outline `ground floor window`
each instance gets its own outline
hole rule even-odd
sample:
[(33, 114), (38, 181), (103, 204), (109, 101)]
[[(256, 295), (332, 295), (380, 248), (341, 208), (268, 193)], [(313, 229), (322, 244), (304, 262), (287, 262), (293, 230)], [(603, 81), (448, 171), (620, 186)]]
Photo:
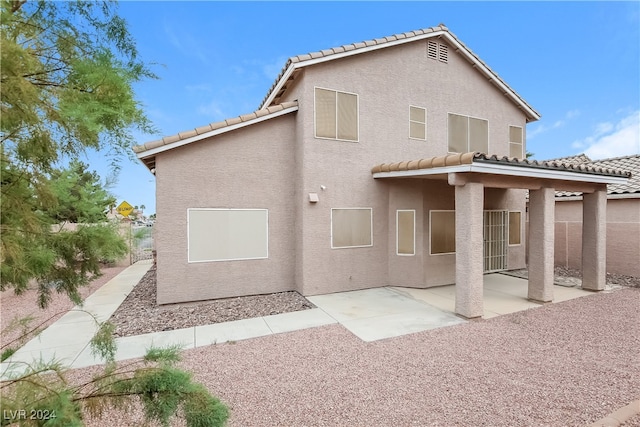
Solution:
[(509, 211), (509, 245), (521, 245), (521, 212), (517, 211)]
[(430, 254), (440, 254), (455, 253), (455, 211), (440, 211), (432, 210), (430, 213), (429, 229), (430, 235)]
[(396, 233), (397, 255), (415, 255), (415, 210), (397, 210), (396, 215)]
[(372, 208), (331, 208), (331, 248), (344, 248), (367, 247), (372, 246)]
[(230, 209), (208, 208), (192, 208), (187, 210), (188, 246), (188, 262), (200, 262), (234, 260), (263, 259), (268, 257), (268, 209)]

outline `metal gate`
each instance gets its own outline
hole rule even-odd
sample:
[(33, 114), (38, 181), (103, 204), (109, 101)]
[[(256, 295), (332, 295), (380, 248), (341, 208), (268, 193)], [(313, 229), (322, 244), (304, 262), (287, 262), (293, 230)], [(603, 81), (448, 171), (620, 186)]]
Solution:
[(483, 254), (484, 260), (484, 273), (507, 270), (508, 229), (508, 211), (501, 211), (489, 210), (484, 212)]
[(147, 226), (136, 226), (132, 225), (130, 233), (131, 238), (130, 241), (130, 262), (132, 264), (141, 260), (149, 259), (153, 259), (153, 227)]

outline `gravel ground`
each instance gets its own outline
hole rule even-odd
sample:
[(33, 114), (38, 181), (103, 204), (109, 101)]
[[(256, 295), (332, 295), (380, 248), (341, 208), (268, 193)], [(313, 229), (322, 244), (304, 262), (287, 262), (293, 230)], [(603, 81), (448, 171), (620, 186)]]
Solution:
[(270, 315), (303, 310), (316, 307), (296, 292), (286, 292), (263, 295), (214, 300), (201, 303), (195, 303), (160, 306), (156, 305), (156, 269), (150, 269), (109, 320), (116, 325), (115, 337), (120, 337), (136, 335), (153, 332), (170, 330)]
[[(640, 289), (626, 288), (609, 293), (602, 293), (512, 314), (370, 343), (364, 343), (339, 325), (334, 325), (184, 351), (182, 366), (229, 406), (231, 413), (229, 426), (585, 426), (640, 397)], [(88, 420), (90, 426), (134, 426), (140, 424), (140, 410), (109, 412), (102, 420)], [(73, 371), (76, 381), (88, 377), (96, 368)]]
[[(580, 287), (582, 282), (582, 274), (580, 270), (560, 266), (556, 266), (554, 270), (555, 283), (562, 286), (574, 287), (575, 286)], [(606, 273), (606, 283), (609, 289), (618, 288), (621, 286), (640, 288), (640, 277), (624, 275), (615, 273)], [(528, 269), (524, 269), (512, 270), (502, 273), (524, 278), (528, 278)]]
[[(19, 337), (22, 333), (20, 329), (14, 329), (10, 331), (4, 331), (15, 319), (21, 319), (31, 315), (34, 319), (30, 324), (33, 328), (44, 321), (43, 328), (50, 325), (71, 309), (74, 305), (65, 294), (52, 293), (52, 298), (47, 308), (43, 310), (37, 304), (37, 292), (35, 289), (26, 291), (20, 295), (16, 295), (12, 289), (0, 292), (0, 341), (3, 345), (10, 342)], [(126, 268), (127, 267), (104, 267), (102, 270), (102, 275), (94, 280), (88, 285), (80, 289), (80, 294), (83, 299), (90, 295)]]

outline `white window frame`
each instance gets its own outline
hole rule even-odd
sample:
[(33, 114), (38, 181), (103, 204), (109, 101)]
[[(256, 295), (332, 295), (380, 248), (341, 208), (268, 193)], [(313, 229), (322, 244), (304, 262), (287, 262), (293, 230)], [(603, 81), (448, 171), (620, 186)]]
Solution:
[[(449, 115), (454, 115), (466, 117), (469, 119), (473, 119), (482, 120), (487, 122), (487, 153), (484, 154), (490, 154), (491, 150), (490, 145), (491, 147), (491, 141), (489, 137), (491, 132), (490, 127), (490, 123), (489, 119), (480, 117), (451, 112), (447, 112), (447, 137), (446, 141), (447, 147), (447, 153), (450, 154), (461, 154), (461, 153), (449, 151), (449, 130), (450, 132), (449, 125)], [(469, 146), (470, 142), (469, 133), (469, 128), (468, 126), (467, 139), (467, 152), (470, 152), (470, 148)]]
[[(359, 118), (360, 116), (359, 95), (356, 93), (317, 86), (314, 86), (314, 138), (319, 139), (335, 141), (339, 141), (357, 143), (359, 142), (360, 132), (360, 122)], [(336, 138), (333, 138), (317, 136), (317, 128), (316, 99), (316, 89), (320, 89), (328, 91), (336, 92)], [(357, 126), (357, 130), (358, 138), (355, 140), (350, 140), (337, 138), (338, 121), (337, 100), (337, 93), (342, 93), (350, 95), (355, 95), (356, 97), (357, 113), (356, 111)]]
[[(196, 263), (213, 262), (238, 261), (248, 260), (269, 259), (269, 210), (262, 208), (249, 209), (245, 208), (187, 208), (187, 260), (188, 264)], [(192, 211), (264, 211), (266, 214), (266, 256), (262, 257), (233, 258), (202, 260), (191, 260), (190, 239), (190, 228), (189, 213)]]
[[(522, 224), (523, 226), (523, 212), (520, 210), (507, 210), (508, 214), (507, 215), (508, 219), (507, 224), (507, 242), (509, 247), (514, 246), (521, 246), (523, 241)], [(509, 242), (510, 230), (510, 215), (512, 212), (517, 213), (515, 212), (520, 213), (520, 220), (519, 239), (520, 243), (516, 244), (512, 244)]]
[[(454, 254), (457, 252), (433, 253), (432, 252), (431, 242), (432, 240), (431, 236), (432, 232), (432, 213), (435, 212), (453, 212), (455, 217), (455, 210), (430, 210), (429, 213), (429, 237), (428, 235), (429, 241), (429, 254), (430, 256), (434, 256), (449, 255)], [(455, 233), (455, 228), (454, 231)]]
[[(401, 256), (415, 256), (416, 254), (416, 209), (397, 209), (396, 212), (396, 255)], [(413, 212), (413, 251), (411, 254), (399, 253), (399, 212)]]
[[(360, 248), (373, 247), (374, 240), (373, 239), (373, 207), (340, 207), (338, 208), (331, 208), (330, 221), (330, 243), (331, 249), (345, 249)], [(345, 246), (333, 246), (333, 210), (369, 210), (371, 219), (370, 224), (370, 238), (371, 244), (367, 245)]]
[[(426, 141), (427, 139), (427, 109), (424, 107), (422, 107), (414, 105), (409, 105), (409, 139), (417, 140), (422, 141)], [(425, 138), (420, 138), (412, 137), (411, 134), (411, 123), (415, 123), (424, 124), (425, 132)], [(419, 109), (424, 110), (425, 116), (425, 120), (424, 122), (420, 122), (412, 120), (411, 119), (411, 108), (415, 108)]]
[[(509, 149), (509, 157), (511, 157), (511, 145), (513, 144), (517, 145), (521, 145), (521, 155), (520, 159), (522, 159), (526, 158), (525, 144), (525, 140), (524, 127), (515, 125), (508, 125), (508, 129)], [(518, 143), (514, 142), (511, 141), (511, 134), (509, 127), (519, 128), (521, 129), (522, 139), (522, 143)]]

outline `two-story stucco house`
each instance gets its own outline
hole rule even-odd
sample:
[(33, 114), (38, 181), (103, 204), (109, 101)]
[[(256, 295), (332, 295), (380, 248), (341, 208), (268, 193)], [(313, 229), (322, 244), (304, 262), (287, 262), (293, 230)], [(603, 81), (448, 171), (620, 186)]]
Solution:
[(163, 304), (293, 290), (309, 295), (384, 286), (429, 287), (456, 283), (456, 313), (469, 318), (482, 316), (482, 273), (525, 267), (525, 189), (530, 190), (530, 299), (544, 301), (552, 300), (554, 203), (555, 189), (585, 192), (584, 256), (592, 262), (585, 263), (585, 288), (602, 289), (604, 282), (602, 217), (606, 202), (606, 183), (626, 181), (623, 172), (550, 163), (525, 162), (526, 124), (539, 118), (539, 114), (442, 24), (432, 28), (362, 42), (290, 58), (257, 112), (198, 128), (136, 147), (137, 155), (157, 177), (157, 228), (156, 232), (158, 304)]

